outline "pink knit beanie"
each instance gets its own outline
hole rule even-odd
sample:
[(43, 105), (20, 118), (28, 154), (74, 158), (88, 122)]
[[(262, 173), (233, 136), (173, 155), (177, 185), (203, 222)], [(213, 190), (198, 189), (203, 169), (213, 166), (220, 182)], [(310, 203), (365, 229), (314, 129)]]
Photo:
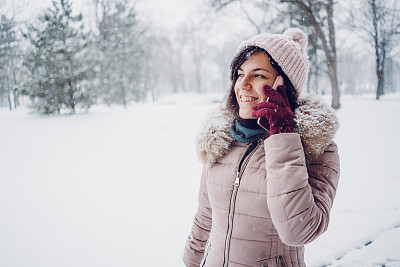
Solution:
[(305, 34), (301, 29), (295, 28), (290, 28), (282, 34), (275, 34), (265, 33), (254, 36), (240, 44), (238, 48), (238, 52), (247, 47), (254, 46), (261, 48), (267, 51), (270, 55), (279, 65), (290, 80), (299, 95), (307, 79), (309, 63), (306, 50), (307, 48), (307, 38)]

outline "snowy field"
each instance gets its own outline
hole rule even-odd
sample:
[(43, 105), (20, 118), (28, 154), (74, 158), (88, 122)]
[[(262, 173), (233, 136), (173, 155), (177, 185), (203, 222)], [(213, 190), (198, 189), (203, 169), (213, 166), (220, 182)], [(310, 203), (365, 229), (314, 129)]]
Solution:
[[(7, 108), (0, 108), (0, 215), (0, 267), (40, 267), (135, 266), (183, 266), (181, 256), (197, 205), (197, 196), (201, 167), (195, 152), (194, 139), (206, 114), (216, 106), (222, 95), (205, 95), (187, 94), (166, 98), (155, 103), (131, 105), (128, 109), (99, 107), (92, 108), (89, 113), (70, 116), (41, 116), (29, 114), (24, 107), (10, 113)], [(342, 124), (336, 138), (341, 158), (341, 177), (328, 231), (313, 243), (306, 247), (306, 266), (400, 266), (400, 96), (385, 97), (379, 102), (370, 97), (357, 97), (342, 96), (342, 108), (337, 112)]]

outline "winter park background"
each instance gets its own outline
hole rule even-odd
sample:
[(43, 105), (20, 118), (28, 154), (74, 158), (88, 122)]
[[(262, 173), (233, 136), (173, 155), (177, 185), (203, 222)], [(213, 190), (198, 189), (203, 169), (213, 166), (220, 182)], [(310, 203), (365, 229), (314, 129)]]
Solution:
[[(257, 4), (264, 1), (239, 1), (217, 12), (207, 1), (169, 1), (154, 0), (136, 2), (138, 25), (146, 25), (146, 41), (155, 50), (140, 63), (152, 68), (146, 70), (126, 60), (139, 74), (124, 99), (116, 88), (123, 87), (122, 83), (106, 90), (109, 81), (100, 81), (99, 74), (80, 82), (82, 94), (92, 94), (87, 113), (77, 107), (74, 113), (64, 105), (59, 113), (40, 114), (41, 110), (31, 106), (35, 100), (28, 94), (16, 94), (8, 88), (28, 88), (26, 81), (34, 78), (22, 63), (30, 45), (16, 32), (20, 39), (18, 53), (11, 65), (11, 54), (1, 53), (0, 130), (0, 266), (183, 266), (181, 255), (197, 206), (197, 197), (201, 167), (195, 152), (195, 138), (206, 115), (220, 104), (227, 87), (229, 64), (238, 42), (257, 32), (257, 25), (266, 31), (271, 23)], [(306, 246), (306, 266), (400, 266), (400, 142), (398, 136), (400, 129), (399, 50), (395, 47), (388, 56), (385, 79), (385, 93), (376, 100), (376, 79), (374, 51), (362, 34), (344, 27), (344, 21), (336, 17), (336, 25), (341, 106), (337, 111), (341, 125), (336, 138), (341, 159), (341, 177), (328, 231), (313, 243)], [(51, 1), (28, 1), (0, 2), (0, 13), (14, 18), (23, 32), (27, 29), (26, 25), (34, 21), (43, 8), (51, 7)], [(310, 77), (308, 91), (320, 94), (329, 104), (332, 98), (323, 55), (319, 50), (316, 61), (321, 68)], [(96, 38), (96, 15), (92, 12), (95, 1), (74, 1), (75, 14), (82, 12), (86, 27), (94, 31), (90, 38)], [(350, 14), (344, 0), (335, 4), (335, 14)], [(109, 80), (115, 79), (115, 62), (108, 59), (109, 68), (96, 70), (110, 73)], [(108, 58), (94, 47), (97, 57)], [(278, 2), (272, 1), (274, 10), (281, 8)], [(244, 12), (254, 15), (252, 24)], [(14, 79), (9, 79), (10, 69), (15, 71)], [(0, 51), (11, 51), (3, 45)], [(286, 20), (281, 27), (290, 25)], [(134, 94), (137, 87), (141, 94)]]

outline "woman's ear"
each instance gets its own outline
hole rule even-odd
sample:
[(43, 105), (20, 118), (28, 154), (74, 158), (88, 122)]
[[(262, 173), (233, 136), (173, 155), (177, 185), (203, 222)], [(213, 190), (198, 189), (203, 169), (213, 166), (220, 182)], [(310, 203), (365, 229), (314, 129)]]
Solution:
[(278, 75), (275, 80), (274, 85), (273, 83), (272, 89), (273, 89), (277, 90), (278, 87), (282, 85), (284, 85), (284, 80), (282, 76), (280, 75)]

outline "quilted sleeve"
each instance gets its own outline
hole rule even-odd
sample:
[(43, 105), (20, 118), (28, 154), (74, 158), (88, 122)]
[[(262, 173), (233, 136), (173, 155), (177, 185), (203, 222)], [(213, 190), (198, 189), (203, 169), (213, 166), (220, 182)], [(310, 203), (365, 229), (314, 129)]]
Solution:
[(265, 140), (266, 161), (267, 175), (267, 197), (268, 205), (273, 222), (282, 241), (286, 244), (292, 246), (302, 246), (312, 241), (322, 234), (328, 228), (330, 213), (338, 184), (339, 174), (339, 159), (337, 147), (335, 143), (331, 142), (319, 156), (315, 159), (306, 163), (303, 147), (301, 142), (300, 135), (295, 133), (273, 135)]
[(199, 266), (203, 257), (204, 252), (211, 228), (212, 223), (211, 210), (207, 192), (206, 181), (208, 167), (204, 167), (203, 170), (200, 185), (200, 189), (198, 199), (198, 209), (196, 213), (190, 235), (188, 237), (185, 247), (184, 251), (183, 260), (186, 266), (190, 267)]

